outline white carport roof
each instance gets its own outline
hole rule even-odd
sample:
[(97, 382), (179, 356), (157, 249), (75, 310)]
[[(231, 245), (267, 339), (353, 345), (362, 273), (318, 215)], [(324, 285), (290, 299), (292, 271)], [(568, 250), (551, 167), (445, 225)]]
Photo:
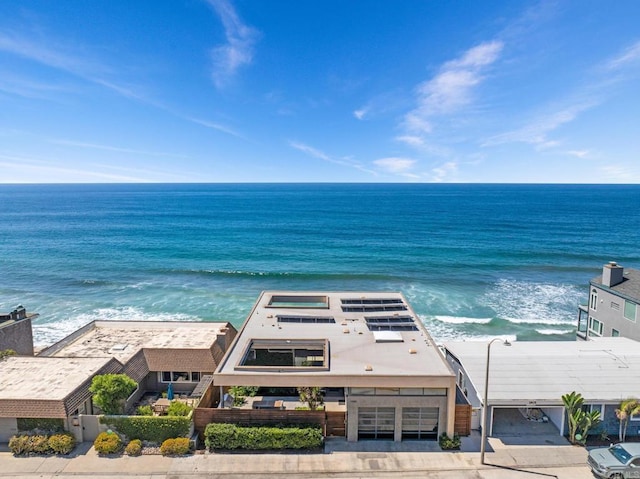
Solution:
[[(597, 338), (587, 341), (554, 341), (514, 342), (508, 347), (497, 341), (491, 346), (489, 385), (489, 403), (493, 405), (524, 405), (534, 403), (540, 405), (562, 405), (561, 396), (572, 391), (580, 392), (587, 403), (617, 402), (630, 397), (637, 397), (640, 393), (640, 342), (616, 336), (616, 338)], [(460, 362), (482, 401), (484, 393), (487, 347), (487, 342), (446, 342), (447, 356), (452, 355)]]

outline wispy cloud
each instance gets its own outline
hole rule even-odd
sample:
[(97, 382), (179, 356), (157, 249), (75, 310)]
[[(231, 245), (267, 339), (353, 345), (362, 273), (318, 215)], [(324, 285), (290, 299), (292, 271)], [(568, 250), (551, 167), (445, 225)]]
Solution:
[(627, 48), (621, 53), (607, 62), (606, 61), (606, 65), (609, 70), (616, 70), (636, 62), (640, 62), (640, 40), (635, 43)]
[(233, 7), (228, 0), (206, 0), (219, 16), (223, 24), (226, 38), (226, 43), (213, 49), (212, 54), (213, 65), (212, 78), (217, 88), (224, 88), (240, 67), (251, 64), (253, 58), (255, 45), (260, 35), (257, 30), (243, 23)]
[(160, 157), (186, 158), (186, 156), (163, 152), (148, 151), (98, 144), (61, 139), (52, 139), (51, 143), (67, 146), (90, 149), (102, 150), (107, 151), (139, 155)]
[(431, 176), (430, 181), (436, 182), (453, 181), (458, 171), (458, 163), (454, 161), (450, 161), (442, 164), (436, 167), (431, 170)]
[[(91, 181), (120, 182), (145, 182), (149, 181), (147, 177), (134, 176), (110, 173), (84, 169), (54, 166), (51, 160), (43, 161), (30, 158), (5, 155), (0, 154), (0, 168), (5, 169), (0, 176), (3, 180), (17, 183), (36, 182), (82, 182)], [(29, 172), (28, 179), (24, 176), (26, 172)]]
[(403, 123), (405, 130), (412, 134), (411, 136), (427, 134), (433, 130), (432, 120), (434, 117), (456, 113), (471, 102), (473, 89), (485, 78), (485, 69), (498, 59), (503, 48), (503, 43), (499, 41), (492, 41), (480, 44), (468, 50), (458, 58), (444, 63), (435, 76), (419, 85), (416, 92), (416, 107), (405, 115)]
[(568, 155), (576, 157), (581, 159), (586, 158), (592, 153), (588, 150), (570, 150), (566, 152)]
[(377, 172), (367, 168), (360, 163), (354, 161), (349, 158), (335, 158), (316, 148), (300, 142), (291, 140), (288, 143), (291, 148), (298, 150), (314, 158), (320, 159), (320, 160), (331, 163), (356, 169), (373, 175), (377, 175)]
[(547, 135), (560, 127), (575, 120), (580, 114), (596, 106), (599, 103), (594, 99), (586, 99), (563, 107), (553, 112), (547, 113), (532, 121), (523, 127), (519, 129), (495, 135), (485, 140), (481, 146), (493, 146), (507, 143), (518, 142), (532, 144), (539, 148), (546, 148), (557, 146), (559, 142), (549, 139)]
[(365, 107), (358, 109), (353, 112), (354, 117), (358, 119), (359, 120), (363, 120), (369, 111), (369, 109), (368, 107)]
[(387, 158), (376, 159), (373, 163), (378, 167), (386, 172), (396, 175), (412, 178), (417, 178), (420, 177), (411, 171), (414, 167), (416, 163), (416, 160), (408, 158), (396, 157), (385, 157)]
[(609, 182), (624, 183), (635, 183), (640, 182), (640, 172), (636, 169), (630, 169), (629, 167), (615, 164), (612, 164), (601, 167), (602, 176)]

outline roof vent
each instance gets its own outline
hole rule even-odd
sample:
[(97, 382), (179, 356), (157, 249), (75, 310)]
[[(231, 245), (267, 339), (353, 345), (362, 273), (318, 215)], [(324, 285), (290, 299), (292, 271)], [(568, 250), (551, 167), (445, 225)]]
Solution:
[(409, 354), (415, 354), (418, 352), (414, 349), (409, 349)]
[(344, 334), (349, 334), (350, 332), (349, 328), (344, 328), (343, 331)]
[(118, 352), (122, 352), (127, 348), (128, 344), (124, 343), (120, 343), (118, 344), (114, 344), (111, 348), (109, 352), (111, 353)]
[(373, 371), (373, 369), (372, 365), (368, 364), (366, 364), (365, 367), (365, 371)]

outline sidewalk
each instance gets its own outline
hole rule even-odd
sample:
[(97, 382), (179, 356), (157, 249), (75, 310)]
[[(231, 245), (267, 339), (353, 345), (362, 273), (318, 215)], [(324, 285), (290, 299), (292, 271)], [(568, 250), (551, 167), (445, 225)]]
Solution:
[(175, 458), (152, 456), (105, 458), (97, 455), (90, 444), (82, 444), (72, 458), (52, 457), (15, 457), (8, 452), (0, 452), (0, 477), (49, 479), (68, 477), (79, 479), (84, 477), (119, 478), (126, 476), (148, 479), (179, 479), (205, 475), (209, 478), (249, 479), (273, 475), (291, 478), (350, 477), (404, 477), (473, 478), (492, 479), (557, 477), (561, 479), (592, 478), (586, 463), (587, 452), (583, 448), (560, 445), (532, 446), (505, 446), (500, 440), (491, 438), (486, 461), (496, 466), (480, 465), (480, 452), (467, 450), (476, 448), (472, 438), (459, 452), (442, 452), (435, 443), (419, 443), (405, 447), (403, 452), (395, 451), (399, 446), (394, 443), (382, 442), (359, 443), (347, 443), (343, 440), (328, 440), (324, 453), (242, 454), (207, 453)]

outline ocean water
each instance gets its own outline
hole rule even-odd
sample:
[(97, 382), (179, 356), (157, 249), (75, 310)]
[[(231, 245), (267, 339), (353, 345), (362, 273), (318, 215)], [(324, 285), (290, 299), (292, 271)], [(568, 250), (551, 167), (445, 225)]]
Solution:
[(41, 316), (33, 322), (36, 345), (45, 346), (94, 319), (227, 321), (241, 326), (261, 290), (390, 290), (403, 292), (436, 340), (489, 338), (499, 336), (520, 340), (574, 339), (578, 303), (587, 302), (588, 280), (599, 274), (603, 263), (614, 260), (628, 267), (640, 268), (640, 185), (274, 184), (208, 184), (124, 185), (0, 185), (0, 310), (7, 311), (21, 303)]

